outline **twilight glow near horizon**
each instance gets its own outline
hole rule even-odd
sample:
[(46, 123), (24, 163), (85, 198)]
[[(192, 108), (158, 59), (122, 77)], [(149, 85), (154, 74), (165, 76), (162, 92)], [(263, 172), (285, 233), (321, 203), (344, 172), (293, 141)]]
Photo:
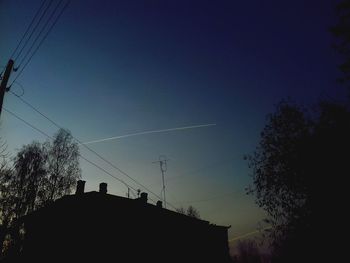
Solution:
[[(167, 201), (178, 207), (192, 205), (198, 209), (202, 218), (218, 225), (231, 225), (229, 232), (230, 239), (255, 232), (259, 222), (266, 214), (254, 204), (254, 197), (246, 195), (245, 189), (251, 182), (250, 171), (243, 156), (253, 152), (259, 141), (259, 135), (264, 126), (267, 114), (273, 112), (275, 104), (288, 96), (300, 103), (313, 103), (323, 96), (338, 96), (335, 86), (337, 75), (337, 57), (331, 48), (332, 37), (328, 30), (335, 20), (334, 1), (250, 1), (221, 0), (217, 1), (162, 0), (154, 1), (121, 1), (73, 0), (55, 27), (11, 89), (14, 93), (21, 93), (21, 84), (24, 90), (24, 98), (59, 124), (71, 131), (73, 135), (121, 169), (159, 195), (163, 189), (159, 165), (153, 163), (163, 154), (169, 159), (165, 176)], [(42, 1), (5, 0), (0, 2), (0, 24), (2, 35), (0, 46), (0, 67), (5, 66), (13, 50)], [(43, 136), (3, 111), (1, 118), (0, 132), (12, 155), (24, 144), (47, 139)], [(97, 190), (100, 182), (108, 183), (108, 193), (125, 196), (127, 189), (123, 185), (81, 159), (82, 175), (87, 191)], [(52, 135), (57, 131), (55, 127), (8, 92), (4, 101), (4, 106), (35, 126)], [(80, 153), (132, 186), (138, 188), (134, 183), (81, 146)], [(124, 138), (115, 143), (113, 139)]]

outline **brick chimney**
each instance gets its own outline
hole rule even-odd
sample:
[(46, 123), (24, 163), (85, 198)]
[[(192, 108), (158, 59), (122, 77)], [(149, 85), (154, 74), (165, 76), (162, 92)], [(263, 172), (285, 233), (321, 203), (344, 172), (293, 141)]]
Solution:
[(76, 193), (74, 194), (79, 195), (85, 194), (84, 193), (85, 183), (86, 182), (82, 180), (78, 180), (77, 183), (76, 189)]
[(143, 203), (147, 203), (148, 199), (148, 194), (144, 192), (142, 192), (139, 198), (139, 200)]
[(107, 192), (107, 183), (100, 183), (99, 188), (99, 192), (103, 194), (106, 194)]

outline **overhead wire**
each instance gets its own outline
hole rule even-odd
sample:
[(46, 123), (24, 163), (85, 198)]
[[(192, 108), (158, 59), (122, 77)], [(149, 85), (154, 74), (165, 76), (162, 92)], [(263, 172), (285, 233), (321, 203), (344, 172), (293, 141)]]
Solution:
[(0, 66), (1, 71), (0, 74), (0, 81), (2, 78), (2, 74), (4, 73), (5, 67), (6, 66)]
[[(68, 0), (63, 7), (60, 12), (57, 16), (54, 21), (46, 32), (42, 39), (41, 39), (39, 43), (31, 54), (29, 58), (25, 63), (23, 67), (21, 66), (24, 61), (23, 57), (19, 65), (21, 68), (20, 72), (16, 75), (15, 79), (11, 82), (10, 86), (17, 80), (22, 73), (33, 57), (37, 52), (56, 24), (63, 13), (70, 3), (72, 1)], [(54, 10), (42, 29), (34, 41), (32, 45), (28, 51), (25, 56), (26, 58), (29, 54), (29, 53), (34, 46), (36, 42), (48, 24), (49, 21), (54, 17), (54, 13), (58, 10), (57, 9), (63, 1), (64, 0), (60, 0), (56, 6)]]
[[(54, 138), (48, 134), (30, 123), (19, 116), (13, 112), (4, 107), (3, 106), (3, 110), (24, 123), (28, 126), (45, 136), (50, 139), (53, 140)], [(100, 166), (93, 162), (88, 159), (79, 153), (79, 156), (84, 160), (97, 168), (105, 173), (109, 175), (123, 184), (127, 187), (135, 191), (137, 191), (137, 189), (136, 189), (117, 177), (110, 173), (106, 170)]]
[(24, 93), (24, 88), (22, 84), (17, 81), (13, 83), (19, 86), (18, 87), (21, 89), (21, 94), (18, 94), (9, 90), (8, 91), (12, 92), (14, 94), (16, 95), (14, 96), (21, 97), (23, 96), (25, 92)]
[[(18, 67), (21, 67), (22, 64), (26, 59), (39, 39), (47, 28), (47, 27), (51, 21), (57, 11), (63, 0), (59, 0), (52, 12), (51, 12), (49, 16), (44, 23), (39, 32), (37, 35), (29, 48), (20, 61)], [(52, 3), (52, 0), (51, 0), (47, 8), (49, 8)], [(17, 57), (14, 59), (16, 60), (19, 58)], [(47, 11), (47, 9), (44, 10)]]
[[(72, 136), (78, 143), (97, 156), (102, 160), (108, 164), (122, 174), (127, 177), (135, 183), (152, 194), (160, 200), (162, 200), (163, 199), (147, 187), (132, 177), (127, 173), (115, 165), (100, 154), (95, 151), (88, 146), (84, 144), (78, 139), (76, 137)], [(60, 129), (63, 129), (63, 127), (54, 121), (46, 115), (40, 111), (30, 103), (21, 97), (14, 93), (14, 92), (10, 91), (11, 95), (12, 94), (33, 110), (39, 114), (55, 126)], [(177, 208), (173, 205), (168, 202), (165, 203), (176, 210)], [(154, 202), (155, 202), (152, 198), (148, 198)]]
[(31, 21), (22, 37), (16, 47), (13, 51), (10, 57), (11, 58), (14, 58), (14, 61), (15, 59), (16, 61), (23, 51), (41, 22), (45, 15), (47, 11), (51, 5), (53, 1), (54, 0), (50, 0), (50, 2), (46, 7), (44, 11), (41, 15), (39, 19), (32, 30), (24, 44), (15, 58), (14, 57), (15, 54), (21, 45), (23, 41), (26, 37), (32, 26), (34, 22), (43, 8), (47, 0), (43, 0), (42, 3), (34, 16)]
[(33, 129), (45, 136), (52, 140), (53, 138), (53, 137), (49, 135), (45, 132), (36, 127), (28, 122), (11, 111), (4, 107), (2, 107), (3, 110), (10, 114), (24, 123)]
[[(30, 53), (35, 44), (41, 35), (44, 31), (56, 12), (58, 8), (64, 0), (60, 0), (42, 28), (25, 55), (22, 59), (19, 65), (21, 68), (20, 72), (17, 74), (15, 78), (11, 83), (9, 87), (17, 80), (38, 50), (49, 34), (69, 4), (70, 0), (67, 1), (54, 21), (46, 33), (28, 59), (25, 63), (23, 67), (21, 67), (22, 64)], [(144, 185), (140, 183), (125, 172), (92, 149), (84, 144), (79, 140), (77, 138), (73, 137), (79, 144), (83, 146), (102, 160), (107, 163), (115, 169), (143, 188), (158, 198), (163, 199), (160, 197)], [(10, 92), (28, 106), (45, 118), (57, 127), (63, 128), (55, 122), (40, 111), (28, 102), (24, 100), (21, 96), (11, 91)], [(40, 18), (38, 22), (32, 31), (24, 46), (26, 45), (33, 34), (35, 30), (41, 21), (48, 8), (51, 4), (53, 0), (51, 0), (49, 4)], [(6, 110), (8, 112), (28, 125), (48, 137), (48, 135), (40, 131), (32, 125), (13, 113)], [(25, 35), (28, 33), (31, 26), (34, 22), (36, 17), (40, 12), (46, 1), (45, 0), (40, 7), (26, 31)], [(170, 206), (176, 209), (176, 207), (167, 202), (166, 203)], [(26, 37), (24, 35), (20, 42)], [(14, 50), (17, 51), (18, 47)], [(154, 202), (150, 197), (149, 199)], [(22, 48), (20, 52), (21, 53), (23, 48)], [(121, 180), (120, 178), (116, 180)], [(101, 168), (106, 172), (103, 168)], [(81, 158), (85, 159), (84, 157)], [(18, 56), (15, 57), (18, 58)]]

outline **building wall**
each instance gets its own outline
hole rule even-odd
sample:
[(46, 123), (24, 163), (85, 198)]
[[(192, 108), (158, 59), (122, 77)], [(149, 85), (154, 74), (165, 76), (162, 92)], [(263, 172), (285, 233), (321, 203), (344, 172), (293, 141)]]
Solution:
[(26, 260), (66, 262), (81, 262), (87, 260), (117, 262), (127, 258), (129, 262), (138, 262), (142, 261), (151, 262), (157, 261), (170, 262), (228, 262), (227, 228), (218, 226), (210, 225), (209, 222), (192, 218), (136, 200), (127, 199), (93, 192), (78, 196), (69, 196), (57, 201), (51, 206), (36, 212), (25, 221), (26, 235), (22, 257)]

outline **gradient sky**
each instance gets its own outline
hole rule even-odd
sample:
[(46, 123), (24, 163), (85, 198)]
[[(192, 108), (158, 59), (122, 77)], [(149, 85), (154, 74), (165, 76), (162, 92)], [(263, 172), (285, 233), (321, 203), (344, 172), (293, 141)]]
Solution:
[[(317, 0), (275, 1), (268, 0), (262, 1), (181, 1), (145, 1), (112, 1), (72, 0), (71, 4), (18, 80), (24, 88), (24, 98), (61, 125), (67, 128), (83, 142), (151, 130), (215, 123), (215, 126), (129, 137), (89, 145), (96, 151), (159, 195), (161, 191), (160, 167), (153, 163), (162, 154), (170, 159), (166, 174), (167, 200), (175, 206), (195, 205), (203, 218), (216, 224), (232, 226), (229, 232), (230, 239), (256, 230), (257, 224), (264, 216), (264, 212), (257, 208), (252, 197), (246, 196), (244, 188), (250, 183), (249, 170), (242, 156), (253, 152), (268, 114), (279, 100), (288, 96), (301, 103), (312, 103), (323, 97), (343, 95), (335, 85), (337, 57), (331, 48), (332, 38), (327, 29), (335, 22), (334, 1)], [(5, 66), (10, 55), (40, 4), (40, 1), (2, 0), (0, 4), (0, 66)], [(7, 142), (12, 153), (23, 145), (34, 140), (45, 141), (44, 137), (3, 111), (1, 118), (1, 135)], [(82, 160), (81, 165), (87, 190), (96, 190), (101, 181), (107, 182), (109, 193), (125, 196), (127, 188)], [(3, 105), (34, 125), (52, 135), (57, 129), (8, 92)], [(81, 148), (82, 154), (138, 189), (133, 182)], [(20, 87), (14, 83), (11, 91), (21, 93)]]

